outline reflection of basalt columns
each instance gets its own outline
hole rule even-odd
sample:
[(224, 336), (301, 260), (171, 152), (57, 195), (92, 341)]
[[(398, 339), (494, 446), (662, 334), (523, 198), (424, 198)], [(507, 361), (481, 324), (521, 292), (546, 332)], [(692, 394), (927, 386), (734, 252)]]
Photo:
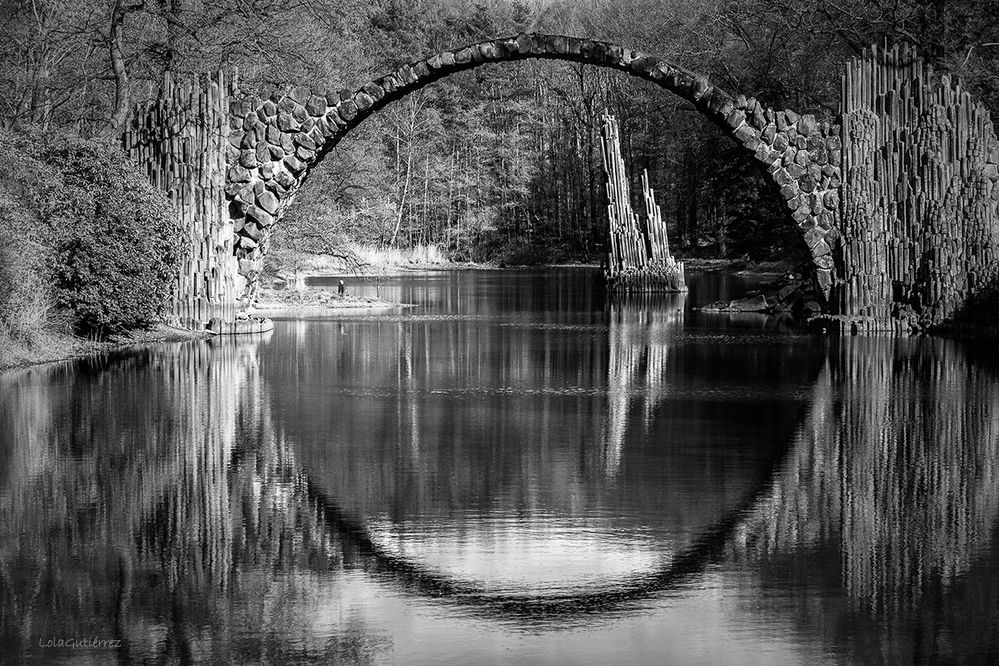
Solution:
[(635, 393), (641, 394), (646, 429), (651, 422), (653, 411), (665, 395), (669, 336), (683, 321), (683, 294), (656, 295), (647, 293), (614, 296), (609, 303), (609, 313), (608, 410), (604, 431), (604, 467), (606, 475), (613, 476), (618, 471), (627, 431), (632, 399)]
[(844, 588), (857, 608), (872, 612), (892, 613), (916, 610), (927, 590), (947, 589), (958, 582), (991, 540), (999, 511), (999, 429), (994, 425), (999, 402), (999, 384), (991, 370), (971, 361), (954, 341), (871, 338), (857, 339), (835, 351), (815, 390), (812, 406), (793, 452), (764, 500), (748, 515), (733, 546), (736, 557), (756, 560), (824, 545), (840, 552)]

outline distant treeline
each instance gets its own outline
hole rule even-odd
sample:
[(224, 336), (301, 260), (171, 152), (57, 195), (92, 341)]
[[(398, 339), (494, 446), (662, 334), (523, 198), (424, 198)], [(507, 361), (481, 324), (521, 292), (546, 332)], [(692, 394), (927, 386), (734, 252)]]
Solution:
[[(874, 42), (907, 40), (923, 47), (932, 62), (961, 76), (966, 86), (990, 106), (999, 106), (999, 2), (995, 0), (799, 0), (590, 0), (295, 0), (218, 0), (209, 4), (190, 0), (0, 0), (6, 21), (0, 28), (0, 114), (7, 123), (60, 127), (85, 135), (117, 133), (132, 102), (152, 94), (163, 73), (192, 74), (237, 67), (245, 89), (263, 91), (303, 84), (326, 90), (354, 87), (409, 60), (476, 41), (528, 30), (599, 38), (651, 52), (706, 75), (731, 92), (755, 96), (771, 106), (832, 117), (838, 103), (840, 62)], [(788, 224), (783, 205), (756, 165), (690, 106), (669, 94), (618, 73), (575, 64), (529, 61), (487, 67), (448, 78), (384, 110), (340, 145), (302, 192), (274, 241), (275, 254), (326, 251), (350, 241), (399, 246), (435, 243), (456, 259), (496, 259), (513, 263), (599, 257), (605, 241), (605, 194), (597, 137), (600, 115), (606, 107), (621, 120), (624, 156), (632, 175), (648, 169), (678, 254), (763, 259), (797, 256), (801, 241)]]

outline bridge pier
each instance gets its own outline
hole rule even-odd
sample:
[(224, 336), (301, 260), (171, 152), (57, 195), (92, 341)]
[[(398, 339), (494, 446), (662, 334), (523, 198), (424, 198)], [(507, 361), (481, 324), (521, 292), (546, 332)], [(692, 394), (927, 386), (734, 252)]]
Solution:
[(240, 275), (234, 249), (234, 229), (225, 192), (226, 167), (224, 144), (229, 130), (229, 101), (236, 89), (221, 72), (209, 79), (177, 81), (166, 75), (158, 99), (137, 106), (123, 137), (124, 148), (146, 173), (151, 183), (165, 192), (188, 233), (187, 256), (175, 281), (170, 306), (172, 323), (196, 330), (211, 328), (217, 332), (234, 333), (238, 314), (236, 296), (245, 287), (245, 279)]
[(908, 45), (889, 49), (874, 48), (847, 63), (842, 79), (843, 157), (846, 178), (844, 183), (842, 281), (837, 309), (867, 329), (907, 331), (941, 325), (974, 306), (975, 296), (997, 285), (999, 266), (999, 146), (989, 112), (947, 75), (936, 75)]

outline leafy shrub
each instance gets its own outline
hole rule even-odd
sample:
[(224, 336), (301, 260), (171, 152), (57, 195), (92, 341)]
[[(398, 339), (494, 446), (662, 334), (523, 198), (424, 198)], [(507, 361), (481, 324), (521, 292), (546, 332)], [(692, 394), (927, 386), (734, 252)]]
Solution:
[(73, 326), (80, 333), (99, 336), (145, 326), (157, 320), (161, 315), (182, 255), (183, 231), (174, 219), (165, 196), (153, 187), (118, 148), (102, 143), (71, 137), (2, 133), (0, 137), (0, 159), (15, 166), (6, 186), (10, 198), (17, 202), (26, 216), (38, 221), (32, 242), (45, 249), (44, 281), (52, 285), (52, 296), (56, 305), (72, 314)]

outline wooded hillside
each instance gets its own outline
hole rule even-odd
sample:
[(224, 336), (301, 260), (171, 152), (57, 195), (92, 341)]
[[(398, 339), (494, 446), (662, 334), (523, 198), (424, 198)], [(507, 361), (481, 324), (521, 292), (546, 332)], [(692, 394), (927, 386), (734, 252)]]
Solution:
[[(829, 116), (836, 112), (840, 62), (873, 42), (909, 40), (923, 47), (933, 63), (962, 77), (966, 87), (992, 107), (999, 106), (999, 2), (928, 0), (746, 0), (723, 2), (703, 0), (552, 0), (379, 0), (369, 3), (358, 0), (221, 0), (211, 3), (183, 0), (1, 0), (5, 22), (0, 28), (0, 115), (5, 126), (33, 126), (115, 138), (132, 102), (153, 96), (164, 72), (186, 75), (238, 68), (242, 87), (259, 92), (305, 84), (321, 89), (351, 88), (406, 61), (471, 42), (531, 30), (604, 39), (653, 53), (704, 74), (729, 91), (755, 96), (768, 105)], [(297, 228), (327, 234), (326, 245), (352, 240), (384, 245), (438, 244), (456, 259), (494, 259), (517, 262), (596, 258), (602, 252), (606, 225), (598, 135), (604, 109), (620, 118), (623, 156), (632, 175), (650, 172), (677, 254), (770, 259), (799, 249), (798, 235), (785, 219), (783, 204), (754, 163), (689, 105), (624, 75), (576, 64), (529, 61), (486, 67), (444, 80), (381, 112), (338, 148), (298, 196), (275, 243), (293, 244)]]

